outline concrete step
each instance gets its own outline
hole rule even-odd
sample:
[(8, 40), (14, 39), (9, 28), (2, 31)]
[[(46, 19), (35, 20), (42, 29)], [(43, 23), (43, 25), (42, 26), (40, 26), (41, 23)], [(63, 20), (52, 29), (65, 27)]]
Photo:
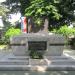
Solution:
[[(39, 60), (41, 59), (30, 59), (29, 57), (23, 56), (14, 56), (8, 57), (7, 55), (8, 59), (6, 58), (2, 60), (0, 60), (0, 70), (29, 70), (33, 68), (36, 68), (38, 66), (42, 67), (41, 66), (43, 67), (46, 66), (48, 70), (75, 70), (75, 60), (71, 58), (63, 56), (49, 56), (45, 57), (44, 61), (43, 59)], [(45, 60), (46, 59), (48, 60)], [(51, 63), (48, 63), (49, 62)]]
[(55, 71), (53, 70), (58, 71), (75, 71), (75, 65), (70, 64), (68, 65), (69, 64), (65, 65), (64, 64), (62, 65), (58, 64), (60, 65), (48, 65), (47, 70), (52, 71), (50, 70)]
[(51, 59), (50, 60), (48, 59), (40, 59), (42, 60), (36, 59), (30, 59), (29, 63), (32, 65), (68, 65), (66, 64), (71, 65), (75, 65), (75, 60), (71, 59), (66, 59), (68, 60), (64, 59), (60, 59), (55, 58)]
[(6, 59), (0, 60), (0, 65), (28, 65), (29, 63), (29, 59), (25, 58), (27, 59), (21, 60), (18, 59), (14, 60), (15, 59), (11, 60), (9, 59), (7, 60), (8, 59), (4, 60)]
[(61, 60), (59, 59), (64, 60), (72, 59), (66, 56), (44, 56), (45, 59), (52, 60)]
[(63, 56), (49, 56), (45, 58), (49, 59), (47, 60), (50, 61), (52, 65), (68, 65), (66, 64), (71, 65), (75, 65), (75, 60), (69, 57)]
[(27, 57), (21, 56), (16, 56), (14, 57), (10, 57), (7, 59), (12, 60), (29, 60), (29, 57), (25, 56)]
[(28, 65), (19, 65), (15, 64), (17, 65), (0, 65), (0, 71), (24, 71), (22, 70), (26, 71), (30, 70), (30, 66)]
[(59, 61), (55, 60), (50, 62), (52, 63), (50, 64), (55, 65), (75, 65), (75, 60), (69, 61), (71, 60), (67, 60), (63, 61), (65, 60), (61, 60)]
[[(28, 64), (33, 65), (40, 65), (38, 64), (43, 65), (47, 65), (49, 63), (46, 61), (41, 62), (37, 60), (35, 60), (31, 59), (33, 60), (28, 61), (30, 60), (4, 60), (0, 61), (0, 65), (30, 65)], [(51, 63), (49, 64), (56, 65), (68, 65), (66, 64), (71, 65), (69, 64), (74, 65), (75, 65), (75, 60), (47, 60)]]
[[(32, 71), (37, 70), (38, 70), (39, 66), (37, 68), (37, 66), (24, 65), (0, 65), (0, 71), (24, 71), (22, 70), (27, 71), (29, 71), (34, 70)], [(55, 71), (75, 71), (75, 65), (49, 65), (47, 66), (40, 66), (42, 68), (46, 67), (45, 70), (48, 71), (52, 71), (50, 70)]]
[(72, 59), (64, 60), (61, 59), (59, 60), (54, 59), (56, 60), (49, 60), (47, 61), (56, 62), (75, 62), (75, 60)]

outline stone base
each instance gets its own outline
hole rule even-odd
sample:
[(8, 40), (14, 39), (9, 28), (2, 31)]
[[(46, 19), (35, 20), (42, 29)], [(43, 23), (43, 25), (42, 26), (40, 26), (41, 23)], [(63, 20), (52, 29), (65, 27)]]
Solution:
[(11, 53), (5, 54), (7, 53), (3, 54), (5, 53), (2, 54), (1, 52), (0, 59), (0, 71), (3, 71), (1, 70), (6, 71), (11, 71), (9, 70), (16, 71), (14, 70), (19, 71), (24, 71), (22, 70), (27, 71), (40, 71), (40, 69), (43, 71), (47, 71), (54, 70), (52, 71), (57, 70), (62, 70), (60, 71), (65, 70), (71, 70), (69, 71), (75, 70), (75, 60), (69, 57), (63, 56), (65, 55), (59, 56), (44, 56), (44, 59), (32, 59), (28, 56), (16, 56)]

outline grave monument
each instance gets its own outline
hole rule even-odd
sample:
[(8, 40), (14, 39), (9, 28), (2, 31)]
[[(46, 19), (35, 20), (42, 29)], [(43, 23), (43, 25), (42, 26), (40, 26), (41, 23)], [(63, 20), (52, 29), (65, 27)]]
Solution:
[(16, 36), (14, 36), (14, 37), (10, 39), (11, 48), (13, 49), (13, 54), (16, 55), (28, 55), (29, 51), (32, 50), (37, 50), (41, 52), (44, 52), (44, 56), (52, 56), (50, 55), (54, 56), (58, 56), (62, 55), (64, 47), (64, 37), (62, 35), (50, 34), (36, 33), (29, 33), (27, 34), (23, 34)]
[[(57, 34), (43, 33), (23, 33), (21, 34), (10, 38), (10, 43), (12, 51), (13, 52), (2, 54), (2, 55), (0, 59), (0, 70), (17, 70), (15, 71), (20, 70), (20, 71), (24, 70), (26, 71), (37, 70), (42, 69), (46, 71), (47, 70), (75, 70), (75, 60), (72, 59), (63, 55), (64, 46), (65, 42), (65, 38), (61, 35)], [(31, 50), (35, 50), (36, 51), (40, 54), (40, 52), (43, 58), (39, 59), (34, 59), (30, 57), (30, 54)]]

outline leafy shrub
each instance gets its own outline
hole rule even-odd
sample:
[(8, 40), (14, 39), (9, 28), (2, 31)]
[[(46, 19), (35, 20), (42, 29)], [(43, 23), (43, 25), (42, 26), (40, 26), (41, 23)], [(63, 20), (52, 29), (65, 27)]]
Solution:
[(4, 37), (5, 42), (9, 43), (7, 42), (9, 42), (9, 38), (15, 36), (15, 35), (19, 35), (21, 32), (21, 30), (20, 29), (16, 29), (12, 27), (13, 28), (8, 29), (5, 34), (5, 39)]
[(62, 34), (67, 37), (74, 35), (75, 35), (75, 28), (70, 28), (66, 25), (63, 26), (58, 29), (53, 29), (53, 31), (51, 32), (55, 33)]
[[(75, 41), (73, 40), (74, 41), (71, 40), (70, 42), (69, 37), (74, 36), (75, 36), (75, 28), (70, 28), (66, 25), (63, 26), (58, 29), (53, 29), (53, 31), (51, 32), (64, 35), (66, 39), (65, 41), (65, 45), (66, 47), (69, 43), (70, 44), (75, 46)], [(72, 39), (72, 38), (71, 37), (71, 39)]]
[(5, 32), (5, 37), (8, 38), (12, 37), (13, 36), (18, 35), (22, 32), (21, 31), (20, 29), (16, 29), (12, 27), (13, 28), (8, 29), (6, 33)]
[(68, 26), (62, 26), (58, 31), (58, 33), (63, 34), (65, 36), (70, 36), (75, 34), (75, 29), (73, 28), (68, 28)]

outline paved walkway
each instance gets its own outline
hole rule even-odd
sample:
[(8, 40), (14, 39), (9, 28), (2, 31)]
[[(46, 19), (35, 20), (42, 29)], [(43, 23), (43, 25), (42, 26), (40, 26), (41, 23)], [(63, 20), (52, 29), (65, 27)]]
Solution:
[(75, 50), (64, 50), (63, 54), (66, 56), (71, 57), (73, 59), (75, 59)]

